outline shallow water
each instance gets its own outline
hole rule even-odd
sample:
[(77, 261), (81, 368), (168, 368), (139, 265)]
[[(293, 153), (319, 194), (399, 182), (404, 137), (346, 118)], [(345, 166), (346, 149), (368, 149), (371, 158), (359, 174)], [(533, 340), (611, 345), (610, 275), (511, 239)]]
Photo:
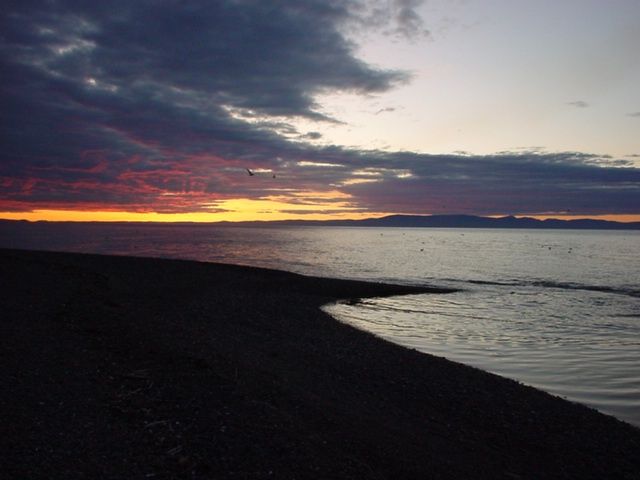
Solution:
[(604, 231), (351, 228), (322, 227), (272, 228), (215, 227), (202, 225), (14, 225), (0, 227), (0, 246), (113, 254), (181, 258), (269, 267), (322, 276), (453, 287), (461, 290), (447, 295), (418, 295), (364, 300), (357, 304), (336, 304), (325, 309), (337, 318), (401, 344), (488, 370), (585, 404), (640, 426), (640, 231)]

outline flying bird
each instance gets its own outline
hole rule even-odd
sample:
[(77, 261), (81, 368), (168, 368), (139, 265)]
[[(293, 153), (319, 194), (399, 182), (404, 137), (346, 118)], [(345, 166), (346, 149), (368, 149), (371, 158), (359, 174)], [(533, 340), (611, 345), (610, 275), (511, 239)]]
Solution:
[(250, 169), (246, 168), (247, 173), (248, 171), (249, 176), (253, 176), (255, 175)]

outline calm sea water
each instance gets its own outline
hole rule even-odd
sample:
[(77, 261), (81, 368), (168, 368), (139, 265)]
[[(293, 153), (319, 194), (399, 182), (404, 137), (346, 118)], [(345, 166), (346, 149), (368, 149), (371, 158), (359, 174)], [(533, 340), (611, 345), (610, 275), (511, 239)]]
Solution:
[(349, 228), (259, 228), (158, 225), (71, 225), (25, 224), (0, 227), (0, 246), (11, 247), (190, 259), (261, 266), (323, 276), (426, 285), (456, 287), (459, 292), (443, 295), (417, 295), (363, 300), (356, 304), (334, 304), (324, 308), (336, 318), (408, 347), (467, 363), (596, 408), (640, 427), (640, 232), (521, 230)]

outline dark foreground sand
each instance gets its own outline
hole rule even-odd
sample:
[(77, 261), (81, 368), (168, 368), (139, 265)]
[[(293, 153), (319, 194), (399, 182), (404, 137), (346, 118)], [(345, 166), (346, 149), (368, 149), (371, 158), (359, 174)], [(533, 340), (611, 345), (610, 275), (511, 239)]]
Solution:
[(343, 325), (321, 312), (317, 307), (334, 299), (410, 292), (408, 288), (304, 277), (281, 272), (192, 262), (0, 250), (1, 341), (0, 360), (0, 477), (20, 479), (83, 479), (250, 478), (303, 479), (556, 478), (579, 479), (640, 478), (640, 430), (607, 416), (481, 371), (396, 346)]

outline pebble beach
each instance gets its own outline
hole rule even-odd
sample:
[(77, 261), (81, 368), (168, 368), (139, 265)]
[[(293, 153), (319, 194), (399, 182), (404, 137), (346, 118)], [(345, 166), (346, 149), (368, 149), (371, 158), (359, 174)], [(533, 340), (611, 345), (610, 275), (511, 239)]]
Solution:
[(337, 321), (319, 309), (327, 303), (361, 298), (419, 293), (446, 295), (448, 290), (308, 277), (275, 270), (187, 261), (13, 250), (0, 250), (0, 331), (3, 341), (0, 364), (4, 386), (0, 391), (3, 433), (0, 437), (0, 469), (7, 478), (249, 479), (258, 478), (311, 479), (516, 478), (640, 478), (640, 429), (588, 408), (486, 372), (390, 343)]

